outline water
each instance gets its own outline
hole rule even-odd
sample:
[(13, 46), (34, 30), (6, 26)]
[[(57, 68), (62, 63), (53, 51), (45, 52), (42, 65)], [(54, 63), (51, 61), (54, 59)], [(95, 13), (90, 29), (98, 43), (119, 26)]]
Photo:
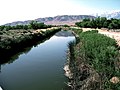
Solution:
[[(41, 43), (34, 47), (34, 45), (31, 49), (31, 50), (25, 53), (22, 53), (18, 58), (14, 60), (14, 58), (11, 62), (1, 65), (0, 80), (0, 86), (5, 90), (67, 90), (67, 85), (64, 83), (67, 82), (67, 78), (64, 75), (64, 73), (63, 68), (66, 61), (66, 54), (68, 46), (67, 46), (69, 42), (75, 40), (75, 37), (73, 36), (68, 35), (69, 32), (65, 32), (64, 31), (60, 32), (55, 35), (48, 40), (44, 41), (46, 42)], [(67, 35), (69, 36), (66, 36)]]

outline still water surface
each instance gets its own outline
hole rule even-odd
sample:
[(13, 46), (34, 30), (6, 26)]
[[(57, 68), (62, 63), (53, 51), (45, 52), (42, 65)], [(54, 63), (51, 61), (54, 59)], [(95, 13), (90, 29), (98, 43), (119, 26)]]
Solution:
[(41, 43), (36, 46), (33, 46), (29, 52), (21, 54), (18, 58), (12, 61), (12, 63), (8, 63), (1, 65), (0, 80), (0, 86), (5, 90), (67, 90), (67, 85), (64, 83), (67, 82), (67, 78), (64, 75), (64, 73), (63, 68), (66, 61), (66, 54), (69, 42), (75, 40), (75, 37), (70, 34), (72, 33), (68, 32), (62, 31), (53, 36), (48, 40), (44, 41), (46, 42)]

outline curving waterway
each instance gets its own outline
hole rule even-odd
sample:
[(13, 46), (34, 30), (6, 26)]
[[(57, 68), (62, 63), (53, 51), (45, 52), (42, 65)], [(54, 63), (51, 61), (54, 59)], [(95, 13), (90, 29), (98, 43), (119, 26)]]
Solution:
[(44, 41), (44, 42), (32, 47), (28, 51), (21, 54), (15, 59), (15, 56), (11, 58), (10, 62), (3, 64), (0, 67), (0, 85), (3, 89), (4, 90), (68, 90), (68, 86), (64, 83), (67, 82), (67, 78), (64, 75), (64, 73), (63, 68), (66, 61), (67, 55), (66, 53), (68, 48), (68, 43), (71, 41), (75, 40), (75, 38), (70, 31), (61, 31), (57, 33), (48, 40)]

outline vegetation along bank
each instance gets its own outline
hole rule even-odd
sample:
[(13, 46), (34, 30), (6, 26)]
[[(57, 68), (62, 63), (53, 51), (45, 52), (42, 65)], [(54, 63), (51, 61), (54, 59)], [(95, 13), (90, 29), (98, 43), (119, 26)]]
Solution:
[(65, 65), (66, 76), (70, 78), (69, 79), (68, 85), (72, 87), (73, 90), (120, 90), (120, 57), (119, 48), (115, 40), (102, 34), (99, 34), (97, 30), (88, 31), (84, 32), (83, 33), (81, 29), (75, 29), (73, 30), (76, 37), (77, 41), (76, 43), (72, 42), (69, 45), (68, 61), (66, 67)]
[(57, 32), (61, 30), (60, 28), (56, 27), (52, 28), (42, 29), (30, 29), (26, 30), (22, 29), (12, 30), (1, 30), (0, 33), (0, 63), (2, 63), (6, 62), (7, 59), (5, 58), (9, 58), (12, 54), (13, 55), (26, 48), (27, 47), (29, 47), (36, 44), (40, 41), (42, 41), (47, 38), (51, 36), (52, 35), (53, 35)]
[(115, 29), (120, 29), (120, 19), (116, 19), (110, 18), (112, 19), (108, 19), (105, 17), (98, 17), (94, 19), (82, 19), (84, 20), (80, 22), (76, 22), (76, 24), (78, 27), (87, 28), (97, 28), (101, 29), (102, 28)]

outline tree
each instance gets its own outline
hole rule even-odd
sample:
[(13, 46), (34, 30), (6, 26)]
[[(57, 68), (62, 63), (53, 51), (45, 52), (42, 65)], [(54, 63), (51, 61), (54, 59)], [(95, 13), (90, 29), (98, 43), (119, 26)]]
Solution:
[(102, 27), (101, 22), (101, 18), (99, 17), (95, 19), (97, 27), (98, 28), (100, 29)]
[(100, 28), (98, 29), (103, 28), (116, 29), (120, 29), (120, 19), (116, 19), (112, 18), (107, 20), (107, 18), (105, 17), (98, 17), (96, 18), (91, 20), (89, 19), (83, 19), (83, 21), (74, 23), (79, 27), (90, 28)]
[(23, 28), (24, 29), (26, 30), (29, 29), (28, 25), (24, 25)]
[(62, 26), (66, 27), (71, 27), (69, 25), (65, 24), (65, 25)]
[(75, 25), (79, 27), (82, 27), (81, 23), (83, 22), (76, 22)]
[(5, 26), (6, 25), (2, 25), (1, 27), (0, 25), (0, 30), (4, 30)]
[(118, 20), (117, 19), (113, 19), (112, 22), (113, 28), (118, 29)]
[(92, 26), (91, 22), (89, 21), (87, 21), (87, 28), (91, 28)]
[(86, 22), (91, 20), (89, 18), (85, 18), (84, 20), (83, 18), (83, 22)]
[(92, 19), (91, 24), (91, 28), (97, 28), (97, 25), (95, 19)]
[(37, 25), (37, 21), (31, 21), (30, 24), (30, 28), (34, 29), (38, 29)]
[[(107, 18), (105, 17), (101, 17), (100, 21), (101, 25), (101, 27), (104, 27), (105, 26), (106, 28), (107, 22)], [(106, 25), (104, 25), (104, 24), (105, 24)]]
[(3, 29), (7, 30), (11, 30), (13, 28), (10, 26), (5, 26), (5, 28)]
[(118, 27), (120, 30), (120, 18), (118, 21)]
[(106, 21), (103, 23), (103, 28), (108, 28), (109, 23)]
[(39, 29), (43, 28), (43, 29), (47, 27), (47, 25), (46, 27), (44, 23), (37, 23), (37, 28)]
[(87, 29), (87, 22), (82, 22), (81, 25), (81, 27), (85, 28), (86, 27)]
[(111, 22), (108, 27), (108, 29), (113, 29), (113, 24)]
[(45, 23), (40, 23), (36, 21), (31, 21), (30, 24), (30, 28), (35, 29), (42, 29), (47, 28), (47, 25), (43, 24)]
[(16, 29), (23, 29), (23, 25), (16, 25), (16, 27), (15, 25)]

